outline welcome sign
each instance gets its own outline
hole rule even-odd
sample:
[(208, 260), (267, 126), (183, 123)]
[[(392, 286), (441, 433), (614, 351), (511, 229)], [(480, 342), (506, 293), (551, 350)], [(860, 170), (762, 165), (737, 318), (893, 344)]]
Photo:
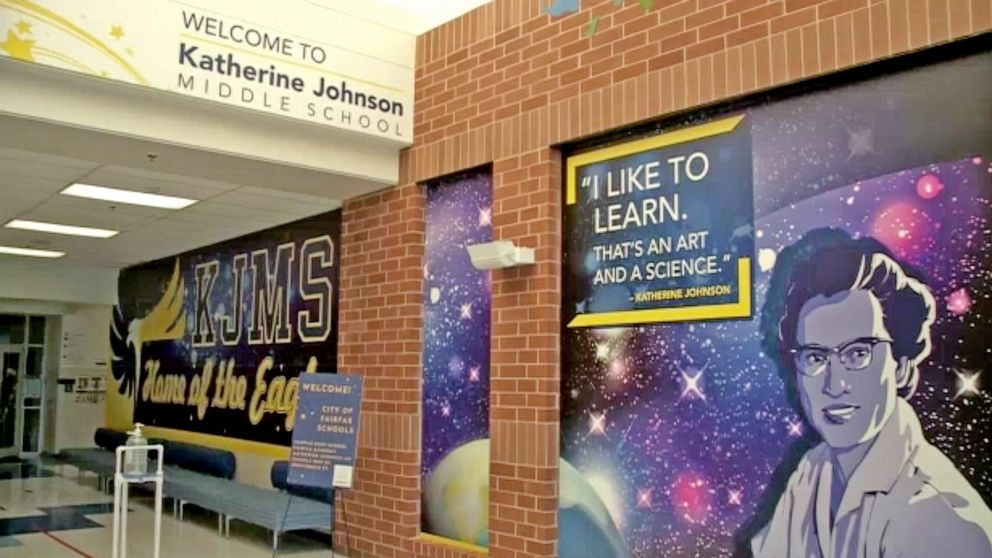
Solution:
[(147, 425), (288, 446), (297, 415), (300, 374), (336, 369), (336, 319), (341, 212), (337, 211), (163, 260), (123, 270), (119, 280), (120, 303), (115, 310), (110, 336), (113, 353), (112, 369), (118, 400), (123, 398), (132, 406), (133, 420)]
[[(90, 0), (0, 0), (0, 55), (20, 60), (145, 86), (365, 134), (407, 144), (412, 141), (413, 100), (413, 36), (380, 27), (370, 22), (315, 3), (297, 1), (274, 4), (231, 0), (211, 0), (194, 4), (168, 0), (114, 3)], [(376, 32), (377, 44), (369, 45), (368, 32)]]
[(324, 488), (351, 487), (351, 475), (356, 459), (358, 433), (360, 418), (363, 380), (361, 376), (353, 374), (321, 374), (305, 376), (300, 383), (300, 401), (297, 425), (294, 430), (288, 477), (288, 481), (293, 484)]

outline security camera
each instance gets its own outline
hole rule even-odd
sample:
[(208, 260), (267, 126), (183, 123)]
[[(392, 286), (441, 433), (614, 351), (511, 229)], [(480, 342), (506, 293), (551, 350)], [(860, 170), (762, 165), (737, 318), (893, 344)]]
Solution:
[(497, 241), (483, 244), (468, 245), (467, 249), (473, 266), (480, 270), (498, 269), (533, 264), (534, 262), (534, 249), (516, 247), (512, 241)]

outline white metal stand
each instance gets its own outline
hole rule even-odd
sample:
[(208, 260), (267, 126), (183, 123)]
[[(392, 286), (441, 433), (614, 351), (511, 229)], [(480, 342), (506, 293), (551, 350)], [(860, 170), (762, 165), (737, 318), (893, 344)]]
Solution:
[[(163, 487), (163, 446), (157, 444), (138, 446), (119, 446), (116, 450), (116, 462), (114, 480), (114, 518), (113, 529), (112, 558), (125, 558), (127, 553), (126, 541), (127, 533), (127, 512), (129, 488), (131, 484), (155, 483), (154, 518), (154, 543), (153, 558), (160, 558), (160, 545)], [(152, 464), (152, 452), (156, 452), (155, 461), (158, 470), (141, 475), (125, 474), (123, 468), (125, 454), (139, 450), (148, 451), (148, 462)]]

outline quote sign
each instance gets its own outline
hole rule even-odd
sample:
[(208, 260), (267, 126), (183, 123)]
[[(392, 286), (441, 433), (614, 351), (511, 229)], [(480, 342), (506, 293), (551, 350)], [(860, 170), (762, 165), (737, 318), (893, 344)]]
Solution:
[(299, 411), (293, 435), (288, 480), (291, 484), (327, 488), (342, 486), (336, 476), (347, 476), (345, 485), (350, 486), (351, 472), (355, 462), (362, 393), (362, 376), (350, 374), (305, 374), (300, 377)]
[(566, 201), (566, 225), (570, 231), (565, 260), (573, 289), (585, 294), (574, 305), (568, 327), (592, 327), (729, 318), (751, 317), (751, 262), (754, 249), (753, 186), (750, 135), (743, 116), (737, 116), (577, 155), (567, 160)]

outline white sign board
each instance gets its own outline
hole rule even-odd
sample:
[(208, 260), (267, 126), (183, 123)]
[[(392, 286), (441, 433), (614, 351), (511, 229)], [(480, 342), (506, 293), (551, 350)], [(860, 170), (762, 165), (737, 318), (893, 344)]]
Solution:
[(412, 143), (415, 36), (329, 6), (302, 0), (276, 2), (257, 0), (199, 0), (195, 3), (178, 0), (149, 0), (117, 2), (102, 0), (0, 0), (0, 56), (51, 66), (352, 131), (405, 144)]

